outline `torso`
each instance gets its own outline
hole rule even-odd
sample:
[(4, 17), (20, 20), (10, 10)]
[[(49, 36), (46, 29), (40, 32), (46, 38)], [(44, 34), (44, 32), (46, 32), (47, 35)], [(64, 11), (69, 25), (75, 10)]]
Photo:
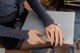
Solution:
[[(2, 20), (4, 21), (2, 22), (7, 21), (6, 18), (9, 20), (10, 18), (10, 20), (15, 19), (13, 17), (11, 18), (9, 17), (4, 17), (7, 16), (13, 13), (16, 13), (17, 9), (17, 5), (15, 4), (17, 4), (17, 0), (0, 0), (0, 20), (4, 19)], [(24, 6), (23, 5), (23, 1), (25, 0), (20, 0), (20, 11), (23, 11)]]

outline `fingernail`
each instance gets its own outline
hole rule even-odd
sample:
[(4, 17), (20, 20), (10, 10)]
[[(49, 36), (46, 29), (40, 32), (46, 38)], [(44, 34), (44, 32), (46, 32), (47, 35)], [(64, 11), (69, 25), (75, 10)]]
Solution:
[(60, 43), (60, 46), (62, 46), (62, 43)]
[(57, 45), (58, 44), (55, 44), (55, 48)]
[(62, 44), (61, 45), (62, 47)]
[(53, 43), (50, 44), (53, 46)]
[(55, 47), (57, 46), (56, 44)]

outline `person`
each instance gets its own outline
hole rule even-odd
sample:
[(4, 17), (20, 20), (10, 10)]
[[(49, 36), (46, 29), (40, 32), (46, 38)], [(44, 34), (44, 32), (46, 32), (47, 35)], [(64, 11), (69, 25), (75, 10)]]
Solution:
[[(4, 45), (6, 47), (4, 48), (11, 49), (32, 49), (41, 48), (45, 48), (49, 47), (56, 46), (59, 44), (62, 46), (64, 39), (63, 35), (61, 31), (51, 18), (46, 12), (46, 11), (38, 0), (26, 0), (29, 4), (31, 8), (32, 8), (42, 21), (44, 24), (46, 33), (45, 31), (45, 33), (48, 37), (50, 39), (51, 43), (49, 43), (44, 40), (40, 39), (37, 35), (43, 35), (45, 34), (37, 30), (26, 30), (14, 29), (12, 23), (16, 22), (15, 21), (16, 18), (17, 20), (18, 7), (17, 3), (18, 1), (20, 5), (19, 9), (20, 7), (20, 13), (21, 15), (24, 11), (25, 13), (23, 3), (20, 2), (20, 0), (16, 1), (18, 0), (0, 0), (0, 44)], [(25, 0), (21, 0), (23, 1)], [(55, 41), (54, 39), (55, 37)]]

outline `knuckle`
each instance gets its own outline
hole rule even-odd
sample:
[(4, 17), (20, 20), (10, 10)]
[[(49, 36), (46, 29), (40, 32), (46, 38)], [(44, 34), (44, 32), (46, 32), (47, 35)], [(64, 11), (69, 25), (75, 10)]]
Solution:
[(58, 42), (55, 43), (58, 44)]
[(58, 39), (55, 41), (58, 42)]
[(54, 31), (56, 30), (52, 28), (52, 29), (49, 30)]
[(37, 30), (35, 30), (35, 32), (40, 32)]
[(50, 32), (51, 32), (51, 30), (47, 30)]
[(31, 34), (29, 30), (28, 35), (30, 35)]

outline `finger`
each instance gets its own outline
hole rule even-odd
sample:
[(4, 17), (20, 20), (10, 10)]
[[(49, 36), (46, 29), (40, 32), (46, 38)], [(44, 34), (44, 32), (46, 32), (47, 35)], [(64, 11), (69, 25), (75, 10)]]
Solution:
[(37, 36), (38, 42), (39, 43), (43, 44), (47, 42), (46, 41)]
[(54, 43), (54, 29), (53, 29), (49, 31), (51, 36), (51, 45), (55, 44)]
[(41, 35), (45, 35), (45, 33), (43, 32), (37, 31), (37, 34)]
[(61, 31), (59, 29), (59, 32), (60, 42), (61, 47), (63, 43), (63, 35)]
[(62, 37), (63, 41), (64, 39), (64, 38), (63, 34), (59, 28), (59, 32), (61, 33)]
[(57, 28), (55, 31), (55, 46), (57, 46), (59, 41), (59, 37), (58, 30)]
[(48, 30), (46, 30), (46, 33), (50, 41), (51, 41), (51, 37)]

